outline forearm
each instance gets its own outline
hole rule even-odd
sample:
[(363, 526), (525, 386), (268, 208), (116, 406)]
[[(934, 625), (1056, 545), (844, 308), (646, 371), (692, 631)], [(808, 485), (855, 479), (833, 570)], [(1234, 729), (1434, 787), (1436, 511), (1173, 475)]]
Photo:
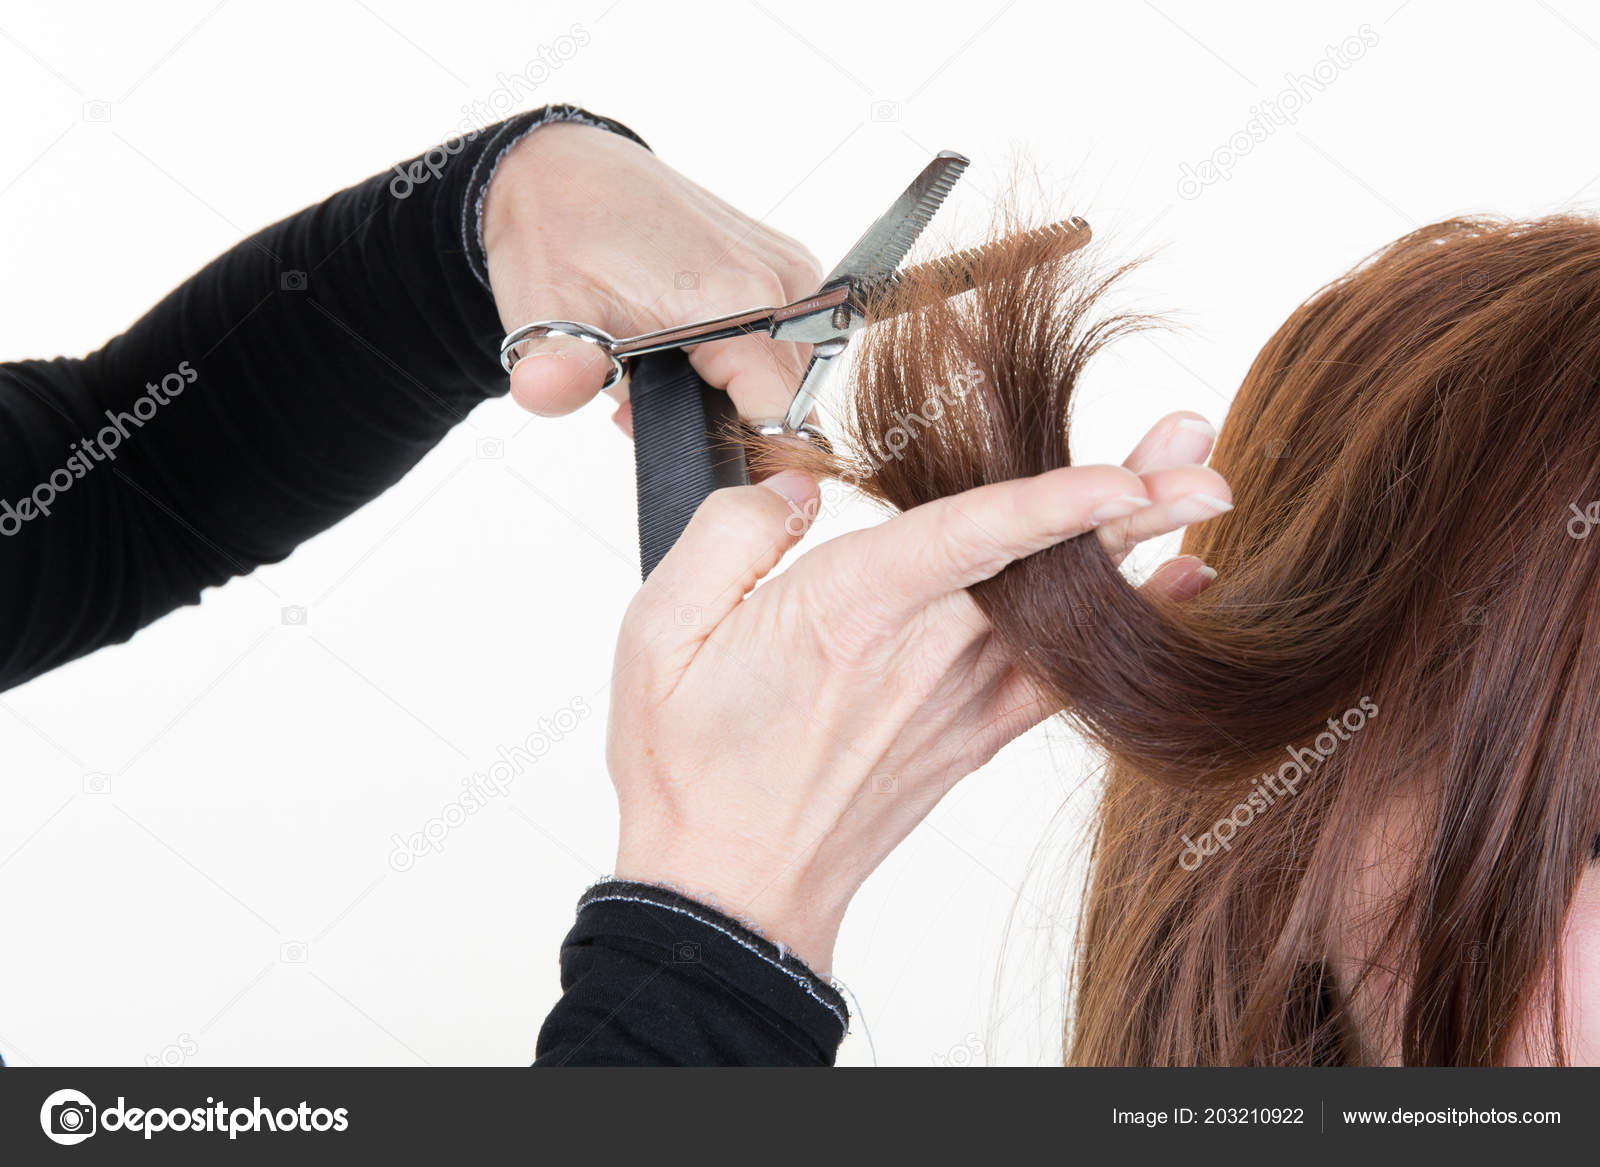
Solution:
[[(204, 267), (120, 336), (83, 360), (27, 361), (0, 366), (0, 617), (8, 633), (0, 657), (0, 689), (107, 644), (115, 643), (213, 585), (281, 558), (393, 484), (482, 399), (505, 390), (496, 357), (500, 328), (478, 235), (478, 208), (494, 163), (511, 141), (540, 122), (542, 111), (511, 120), (389, 170), (263, 230)], [(599, 120), (564, 106), (554, 116)]]

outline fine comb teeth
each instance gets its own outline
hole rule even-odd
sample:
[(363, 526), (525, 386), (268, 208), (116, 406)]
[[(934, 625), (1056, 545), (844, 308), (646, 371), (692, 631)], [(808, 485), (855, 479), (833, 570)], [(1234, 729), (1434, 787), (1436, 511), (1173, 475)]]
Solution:
[(1000, 253), (1021, 245), (1058, 240), (1064, 244), (1040, 258), (1051, 259), (1060, 258), (1082, 247), (1090, 241), (1092, 234), (1089, 224), (1082, 217), (1075, 216), (986, 244), (948, 254), (888, 275), (869, 287), (869, 297), (878, 303), (877, 315), (893, 314), (896, 291), (903, 285), (931, 280), (942, 296), (949, 297), (975, 287), (974, 273), (988, 264)]

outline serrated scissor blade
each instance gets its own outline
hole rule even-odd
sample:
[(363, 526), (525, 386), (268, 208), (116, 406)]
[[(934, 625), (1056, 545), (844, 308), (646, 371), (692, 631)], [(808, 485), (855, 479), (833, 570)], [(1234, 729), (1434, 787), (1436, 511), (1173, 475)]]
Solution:
[(823, 283), (824, 287), (842, 283), (858, 286), (880, 281), (896, 269), (969, 163), (969, 159), (952, 151), (941, 151), (849, 251)]

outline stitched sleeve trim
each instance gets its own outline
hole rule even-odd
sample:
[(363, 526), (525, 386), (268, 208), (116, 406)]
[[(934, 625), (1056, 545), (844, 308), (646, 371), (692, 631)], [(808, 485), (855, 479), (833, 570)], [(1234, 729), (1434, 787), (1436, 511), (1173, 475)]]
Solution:
[(634, 882), (607, 880), (594, 885), (579, 899), (578, 913), (591, 904), (605, 902), (625, 902), (660, 908), (689, 918), (719, 933), (782, 974), (800, 988), (806, 996), (827, 1010), (841, 1026), (840, 1040), (849, 1029), (848, 1009), (837, 989), (822, 978), (783, 946), (777, 945), (751, 928), (698, 901), (691, 899), (672, 889)]

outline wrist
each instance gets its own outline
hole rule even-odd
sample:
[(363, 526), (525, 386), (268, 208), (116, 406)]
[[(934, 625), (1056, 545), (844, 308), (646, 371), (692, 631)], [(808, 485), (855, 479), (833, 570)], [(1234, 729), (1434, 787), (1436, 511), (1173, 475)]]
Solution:
[(486, 257), (494, 251), (498, 241), (507, 237), (526, 212), (529, 200), (523, 192), (531, 190), (534, 177), (555, 167), (560, 170), (559, 156), (564, 151), (585, 150), (585, 139), (614, 136), (609, 130), (573, 121), (555, 121), (538, 124), (507, 150), (496, 166), (485, 193), (481, 219), (482, 239)]

